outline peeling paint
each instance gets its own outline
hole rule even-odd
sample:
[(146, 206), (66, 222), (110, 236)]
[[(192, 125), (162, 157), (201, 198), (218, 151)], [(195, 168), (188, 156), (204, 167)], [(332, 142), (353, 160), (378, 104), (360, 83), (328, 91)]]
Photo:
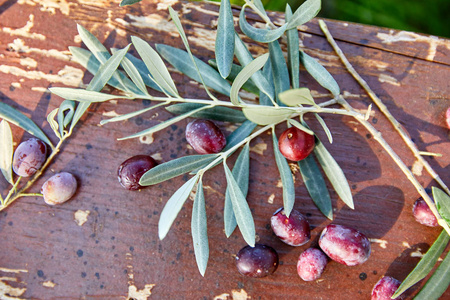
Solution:
[(120, 116), (120, 114), (119, 114), (114, 110), (110, 111), (104, 112), (101, 114), (104, 116), (113, 118), (114, 117)]
[(380, 74), (378, 80), (383, 83), (388, 83), (396, 86), (400, 86), (401, 85), (396, 78), (393, 77), (389, 75), (384, 74)]
[(74, 219), (78, 226), (82, 226), (83, 224), (87, 222), (87, 219), (90, 213), (90, 211), (88, 210), (82, 211), (84, 210), (77, 210), (74, 214)]
[(42, 283), (43, 286), (49, 288), (54, 288), (56, 286), (56, 282), (55, 284), (54, 282), (49, 280), (50, 281), (46, 281)]
[(139, 139), (140, 143), (145, 144), (149, 144), (153, 143), (154, 139), (153, 134), (147, 134), (149, 135), (144, 135), (139, 137)]
[(54, 49), (46, 49), (32, 48), (28, 46), (26, 46), (23, 40), (18, 38), (13, 41), (13, 42), (8, 44), (8, 46), (9, 50), (14, 52), (21, 53), (36, 53), (41, 55), (45, 57), (49, 57), (54, 58), (65, 61), (70, 61), (72, 57), (70, 53), (70, 51), (66, 50), (65, 51), (61, 51)]
[(276, 194), (271, 194), (268, 199), (268, 203), (271, 204), (273, 204), (274, 203), (275, 195)]
[(20, 82), (12, 82), (11, 85), (12, 87), (17, 88), (21, 88), (22, 87)]
[[(18, 278), (11, 276), (0, 276), (0, 299), (5, 300), (11, 300), (24, 299), (20, 298), (26, 291), (26, 287), (21, 287), (27, 283), (18, 280)], [(29, 270), (19, 269), (0, 268), (0, 272), (17, 274), (20, 273), (27, 273)], [(8, 284), (8, 282), (13, 282), (17, 283), (14, 287)], [(21, 286), (17, 286), (18, 283)]]
[(25, 66), (29, 68), (36, 68), (37, 66), (37, 61), (31, 58), (27, 57), (28, 58), (24, 58), (20, 59), (20, 64), (23, 66)]
[(26, 4), (32, 6), (36, 6), (37, 3), (41, 6), (40, 10), (55, 15), (57, 9), (58, 10), (63, 14), (68, 16), (70, 12), (70, 7), (75, 5), (77, 5), (73, 3), (69, 3), (65, 0), (18, 0), (17, 3), (20, 4)]
[(419, 161), (415, 161), (413, 165), (411, 170), (414, 175), (418, 176), (422, 176), (422, 172), (424, 167), (422, 163)]
[(158, 161), (158, 160), (162, 160), (162, 156), (161, 153), (156, 153), (150, 156), (152, 157), (152, 158)]
[(396, 33), (394, 30), (390, 30), (389, 33), (378, 33), (377, 36), (382, 42), (389, 45), (390, 44), (398, 42), (425, 42), (429, 44), (428, 54), (426, 58), (427, 60), (432, 61), (434, 60), (437, 50), (437, 46), (443, 46), (450, 50), (450, 41), (439, 38), (435, 36), (426, 36), (411, 32), (405, 31), (400, 31)]
[(176, 0), (161, 0), (163, 1), (158, 1), (157, 8), (157, 10), (167, 10), (169, 6), (173, 6), (175, 4), (179, 2)]
[(2, 28), (1, 32), (2, 31), (11, 35), (12, 36), (20, 36), (28, 38), (36, 39), (40, 40), (44, 40), (47, 38), (43, 35), (38, 33), (30, 33), (30, 31), (34, 25), (34, 15), (30, 13), (29, 18), (29, 19), (24, 27), (14, 29), (7, 27)]
[(259, 142), (261, 143), (258, 143), (252, 147), (251, 146), (250, 151), (254, 152), (260, 155), (264, 155), (264, 151), (267, 150), (267, 144), (263, 142)]
[(127, 260), (129, 264), (127, 265), (128, 287), (128, 294), (127, 299), (143, 300), (147, 300), (150, 295), (152, 294), (151, 291), (155, 284), (145, 284), (143, 289), (139, 290), (136, 286), (134, 280), (134, 271), (132, 263), (133, 261), (133, 257), (131, 253), (126, 253), (126, 260)]
[(387, 247), (388, 242), (385, 240), (373, 238), (372, 238), (368, 240), (372, 243), (378, 243), (381, 248), (386, 249)]
[(418, 251), (411, 252), (410, 256), (413, 257), (415, 257), (422, 258), (424, 254), (420, 251), (421, 249), (416, 250)]
[(244, 289), (239, 289), (241, 290), (232, 290), (232, 294), (231, 292), (232, 298), (234, 300), (245, 300), (250, 299), (250, 298), (247, 293)]
[(34, 91), (44, 93), (50, 93), (50, 91), (45, 87), (31, 87), (31, 90)]
[(227, 293), (223, 293), (223, 294), (218, 295), (213, 298), (215, 300), (228, 300), (230, 296), (231, 295)]

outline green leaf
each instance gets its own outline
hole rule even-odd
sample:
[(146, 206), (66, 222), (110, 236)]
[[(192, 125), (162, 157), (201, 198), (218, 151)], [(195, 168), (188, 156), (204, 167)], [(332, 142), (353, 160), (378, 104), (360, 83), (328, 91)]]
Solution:
[(204, 276), (206, 270), (207, 264), (209, 257), (209, 250), (207, 230), (207, 220), (204, 194), (203, 187), (201, 179), (200, 179), (197, 186), (196, 194), (193, 205), (192, 212), (191, 224), (191, 228), (194, 250), (195, 255), (198, 268), (202, 276)]
[[(250, 151), (249, 143), (246, 143), (238, 157), (234, 165), (233, 169), (232, 174), (236, 181), (244, 197), (247, 197), (249, 181), (249, 149)], [(226, 192), (224, 207), (224, 227), (226, 236), (230, 237), (237, 225), (236, 219), (234, 213), (232, 203), (229, 192), (230, 187), (227, 187)]]
[(125, 6), (134, 4), (143, 1), (141, 0), (122, 0), (120, 4), (120, 6)]
[(128, 53), (127, 53), (125, 57), (127, 59), (131, 61), (137, 69), (140, 75), (146, 86), (147, 86), (157, 91), (158, 91), (162, 92), (161, 88), (156, 84), (148, 69), (143, 61)]
[(43, 141), (49, 145), (53, 148), (54, 146), (48, 138), (40, 128), (29, 118), (19, 111), (8, 105), (4, 103), (0, 102), (0, 117), (8, 122), (20, 127), (34, 136)]
[(61, 135), (60, 135), (58, 122), (55, 120), (55, 116), (57, 115), (59, 109), (57, 108), (48, 113), (47, 120), (56, 136), (60, 139), (61, 139)]
[(117, 140), (123, 140), (140, 137), (146, 135), (148, 135), (166, 128), (171, 125), (180, 121), (195, 114), (196, 113), (208, 108), (210, 106), (205, 106), (198, 108), (187, 113), (177, 116), (173, 118), (160, 123), (152, 127), (139, 132), (126, 137), (120, 138)]
[(405, 291), (424, 278), (430, 273), (434, 266), (445, 249), (450, 239), (449, 235), (448, 235), (444, 229), (439, 236), (423, 257), (421, 258), (419, 262), (416, 266), (409, 274), (399, 287), (392, 297), (395, 298), (401, 295)]
[[(230, 122), (235, 123), (242, 123), (247, 120), (245, 116), (242, 111), (227, 107), (219, 106), (215, 106), (199, 112), (190, 116), (194, 118), (207, 119)], [(180, 114), (186, 113), (195, 109), (205, 106), (204, 104), (194, 103), (177, 103), (165, 108), (171, 113), (179, 115)]]
[(253, 40), (259, 42), (265, 43), (269, 43), (274, 41), (281, 37), (285, 31), (288, 24), (286, 23), (282, 26), (276, 29), (266, 29), (256, 28), (250, 25), (247, 21), (245, 15), (245, 7), (243, 7), (240, 12), (239, 23), (241, 29), (243, 33)]
[(141, 75), (139, 71), (135, 65), (125, 56), (122, 60), (121, 65), (132, 81), (143, 95), (148, 95), (147, 88), (146, 90), (145, 84)]
[(267, 13), (266, 12), (263, 4), (261, 0), (255, 0), (251, 1), (253, 2), (257, 10), (261, 13), (266, 17), (268, 17)]
[(325, 181), (312, 153), (304, 159), (298, 162), (303, 181), (307, 189), (310, 196), (315, 204), (319, 209), (327, 218), (331, 220), (333, 219), (332, 204), (331, 200)]
[(340, 198), (342, 199), (344, 203), (352, 209), (354, 209), (353, 197), (347, 180), (344, 173), (335, 160), (318, 138), (316, 136), (316, 144), (314, 150), (314, 152), (321, 166), (330, 182)]
[(238, 106), (241, 105), (241, 102), (238, 95), (239, 91), (243, 85), (249, 78), (263, 67), (269, 57), (269, 52), (260, 56), (254, 60), (244, 67), (240, 73), (238, 74), (231, 87), (230, 99), (233, 104)]
[(441, 217), (449, 224), (450, 224), (450, 198), (445, 192), (438, 188), (434, 187), (432, 187), (432, 192), (435, 203)]
[(247, 120), (227, 137), (227, 143), (225, 147), (222, 151), (224, 152), (227, 151), (242, 141), (250, 135), (253, 131), (257, 125), (257, 124)]
[(274, 153), (275, 158), (276, 162), (280, 175), (282, 184), (283, 192), (283, 204), (285, 213), (288, 218), (292, 210), (295, 202), (295, 188), (292, 173), (288, 163), (284, 156), (281, 153), (278, 146), (278, 141), (275, 133), (274, 126), (272, 129), (272, 134)]
[(230, 0), (223, 0), (220, 4), (219, 16), (218, 20), (217, 33), (215, 43), (215, 56), (218, 63), (218, 69), (220, 74), (223, 78), (227, 78), (230, 74), (233, 62), (235, 37), (234, 36), (235, 32), (233, 14), (231, 8)]
[[(270, 90), (273, 91), (275, 90), (273, 79), (273, 75), (272, 66), (271, 60), (269, 59), (264, 66), (262, 72), (261, 72), (263, 77), (268, 80), (267, 81), (268, 85), (270, 85)], [(274, 106), (274, 100), (270, 98), (267, 94), (262, 91), (259, 91), (259, 104), (261, 105), (270, 106)], [(247, 81), (250, 82), (252, 81)]]
[(302, 51), (300, 53), (300, 60), (303, 65), (307, 71), (320, 85), (328, 90), (335, 96), (339, 95), (340, 89), (336, 81), (326, 69), (318, 62), (313, 58)]
[(326, 134), (330, 144), (334, 143), (333, 142), (333, 138), (330, 130), (323, 119), (319, 114), (315, 113), (314, 114), (315, 116), (324, 130)]
[[(243, 89), (247, 91), (256, 95), (258, 95), (259, 91), (258, 87), (254, 84), (252, 80), (248, 80), (242, 87)], [(232, 82), (234, 81), (236, 77), (242, 69), (242, 67), (238, 65), (234, 64), (232, 64), (231, 70), (229, 75), (226, 79)], [(218, 68), (216, 60), (209, 60), (208, 63), (211, 66), (216, 70), (218, 70)], [(230, 88), (231, 90), (231, 85)]]
[(0, 168), (2, 173), (4, 177), (9, 183), (13, 185), (12, 165), (13, 155), (13, 138), (11, 129), (8, 122), (5, 119), (0, 122)]
[(314, 132), (307, 127), (303, 125), (299, 122), (293, 119), (290, 119), (288, 120), (289, 124), (290, 124), (307, 133), (311, 135), (314, 135)]
[(433, 274), (428, 280), (421, 290), (414, 298), (418, 300), (438, 300), (447, 289), (450, 283), (450, 253), (448, 253), (444, 259), (437, 268)]
[(178, 92), (169, 72), (163, 61), (157, 52), (146, 42), (138, 37), (132, 36), (132, 42), (153, 78), (166, 92), (173, 96), (177, 96)]
[(265, 106), (249, 106), (242, 109), (242, 110), (247, 119), (251, 121), (260, 125), (276, 124), (284, 120), (289, 118), (293, 113), (290, 109), (282, 108), (277, 108)]
[[(235, 54), (239, 61), (242, 66), (246, 66), (252, 62), (253, 58), (246, 46), (240, 38), (236, 32), (235, 37)], [(274, 91), (273, 87), (267, 79), (263, 75), (261, 71), (257, 71), (251, 78), (251, 79), (258, 88), (262, 92), (267, 95), (272, 102), (274, 102)]]
[(178, 214), (193, 189), (199, 178), (199, 175), (196, 175), (189, 180), (180, 187), (171, 197), (167, 202), (162, 211), (160, 215), (158, 226), (158, 233), (160, 240), (164, 239)]
[(315, 17), (319, 12), (321, 8), (321, 0), (306, 0), (295, 12), (292, 17), (289, 21), (287, 27), (287, 29), (291, 29), (301, 25), (309, 21)]
[(303, 105), (310, 105), (317, 106), (317, 105), (314, 100), (309, 89), (307, 88), (296, 88), (298, 89), (293, 89), (287, 90), (283, 92), (278, 95), (281, 102), (287, 105), (288, 106), (293, 107)]
[(71, 100), (64, 100), (60, 105), (57, 118), (58, 120), (59, 132), (61, 137), (64, 136), (64, 130), (71, 122), (75, 112), (76, 102)]
[(171, 160), (162, 164), (160, 164), (151, 169), (142, 175), (139, 184), (145, 186), (154, 185), (160, 183), (189, 172), (202, 166), (211, 163), (217, 156), (217, 154), (207, 154), (205, 155), (194, 155), (186, 156)]
[(75, 88), (58, 87), (48, 88), (52, 93), (66, 99), (69, 99), (82, 102), (94, 103), (95, 102), (102, 102), (114, 99), (131, 99), (128, 97), (115, 95), (104, 93)]
[(246, 243), (252, 247), (256, 246), (255, 245), (255, 234), (256, 234), (254, 222), (251, 212), (246, 199), (244, 195), (227, 165), (224, 159), (224, 168), (226, 176), (228, 190), (232, 204), (233, 209), (237, 224)]
[(275, 93), (278, 104), (281, 104), (279, 100), (279, 94), (290, 89), (290, 83), (289, 74), (286, 62), (282, 51), (280, 45), (278, 41), (273, 42), (269, 43), (269, 50), (272, 68), (273, 74), (273, 80), (275, 88)]
[(100, 121), (100, 125), (103, 125), (112, 122), (116, 122), (126, 120), (144, 113), (157, 108), (168, 104), (168, 102), (163, 102), (143, 109), (126, 114), (120, 115), (109, 119), (103, 120)]
[[(197, 68), (191, 63), (190, 56), (186, 51), (162, 44), (157, 44), (155, 47), (162, 57), (165, 59), (179, 71), (196, 81), (201, 83), (203, 78), (205, 84), (209, 87), (224, 95), (228, 96), (230, 95), (231, 85), (224, 79), (220, 75), (216, 70), (196, 57), (192, 57), (196, 61)], [(199, 71), (202, 76), (202, 79), (199, 75)]]
[[(300, 63), (299, 52), (299, 36), (297, 28), (294, 28), (286, 31), (287, 41), (288, 65), (289, 67), (292, 86), (294, 89), (299, 87), (299, 67)], [(290, 5), (286, 3), (285, 19), (287, 24), (292, 16), (292, 11)]]

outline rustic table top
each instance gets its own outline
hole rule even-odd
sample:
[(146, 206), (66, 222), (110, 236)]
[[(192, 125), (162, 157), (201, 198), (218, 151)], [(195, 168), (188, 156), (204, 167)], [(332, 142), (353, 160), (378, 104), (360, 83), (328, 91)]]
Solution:
[[(56, 171), (69, 171), (76, 175), (80, 186), (73, 200), (59, 206), (47, 206), (40, 197), (24, 197), (0, 213), (0, 299), (333, 299), (368, 299), (373, 286), (385, 273), (403, 281), (440, 232), (440, 228), (428, 228), (415, 222), (411, 214), (413, 203), (420, 196), (397, 166), (363, 127), (349, 117), (324, 116), (333, 133), (335, 142), (326, 145), (346, 174), (355, 200), (355, 210), (348, 209), (332, 191), (335, 222), (357, 228), (372, 239), (372, 255), (366, 263), (353, 268), (330, 262), (321, 280), (305, 283), (295, 274), (298, 255), (310, 245), (316, 245), (321, 230), (330, 222), (315, 207), (302, 183), (300, 173), (296, 173), (296, 208), (306, 214), (313, 228), (311, 243), (297, 248), (285, 245), (272, 234), (269, 223), (271, 214), (282, 205), (282, 195), (269, 133), (251, 143), (251, 179), (248, 200), (254, 216), (258, 240), (275, 248), (279, 252), (281, 264), (274, 275), (260, 279), (242, 277), (235, 268), (234, 256), (245, 244), (237, 229), (228, 240), (223, 232), (223, 204), (225, 185), (223, 169), (218, 167), (206, 175), (205, 181), (210, 249), (210, 261), (204, 278), (199, 274), (194, 257), (190, 229), (191, 200), (186, 203), (167, 237), (161, 242), (157, 235), (158, 218), (166, 200), (184, 182), (182, 177), (135, 192), (126, 191), (117, 183), (116, 170), (121, 162), (135, 154), (151, 154), (160, 162), (193, 153), (183, 139), (186, 120), (148, 138), (116, 141), (121, 137), (137, 132), (168, 118), (170, 114), (162, 109), (129, 121), (99, 126), (101, 120), (149, 106), (149, 101), (128, 101), (118, 100), (92, 106), (58, 157), (31, 191), (38, 192), (42, 183)], [(109, 47), (125, 47), (133, 34), (151, 42), (181, 47), (182, 43), (166, 9), (170, 4), (179, 12), (194, 54), (206, 61), (213, 57), (218, 6), (213, 4), (147, 0), (129, 7), (119, 7), (119, 1), (21, 1), (1, 0), (0, 5), (0, 101), (14, 107), (33, 119), (55, 141), (52, 131), (46, 120), (47, 114), (60, 105), (62, 99), (49, 93), (47, 88), (55, 86), (81, 87), (87, 85), (92, 75), (71, 59), (68, 46), (82, 46), (76, 27), (77, 23), (84, 26)], [(450, 136), (444, 122), (444, 112), (450, 103), (450, 40), (426, 35), (349, 23), (326, 20), (331, 32), (355, 68), (385, 103), (422, 151), (442, 153), (442, 157), (426, 158), (446, 183), (450, 184)], [(357, 108), (365, 111), (371, 102), (367, 95), (344, 68), (319, 29), (317, 19), (300, 27), (303, 50), (319, 60), (335, 77), (348, 101)], [(425, 187), (436, 185), (375, 107), (370, 120), (414, 172)], [(203, 98), (204, 92), (188, 78), (177, 72), (172, 73), (181, 94)], [(330, 95), (302, 70), (301, 84), (310, 88), (318, 99), (326, 99)], [(20, 129), (13, 127), (15, 142), (30, 137)], [(250, 44), (254, 54), (267, 52), (266, 45)], [(271, 16), (279, 24), (285, 16), (274, 12)], [(8, 188), (2, 177), (0, 184), (3, 194)], [(222, 123), (222, 128), (231, 129), (230, 124)], [(410, 290), (412, 295), (423, 282)]]

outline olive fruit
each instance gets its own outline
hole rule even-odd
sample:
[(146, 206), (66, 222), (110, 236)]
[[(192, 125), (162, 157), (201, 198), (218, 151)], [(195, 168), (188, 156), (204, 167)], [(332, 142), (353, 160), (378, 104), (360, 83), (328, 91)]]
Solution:
[(310, 231), (310, 227), (306, 217), (296, 210), (292, 210), (288, 218), (285, 213), (283, 208), (278, 209), (271, 218), (271, 226), (274, 233), (279, 238), (285, 243), (292, 246), (300, 246), (308, 242), (311, 236)]
[(140, 180), (143, 174), (157, 165), (156, 161), (150, 156), (146, 155), (136, 155), (124, 161), (119, 167), (117, 173), (119, 182), (125, 189), (130, 190), (137, 190), (143, 187), (139, 183)]
[(331, 259), (339, 263), (349, 266), (355, 266), (364, 263), (369, 258), (371, 251), (371, 247), (370, 242), (366, 236), (360, 232), (352, 228), (341, 225), (330, 224), (323, 230), (319, 239), (319, 246)]
[(47, 148), (46, 144), (42, 141), (36, 138), (32, 138), (19, 144), (13, 155), (13, 162), (12, 166), (15, 173), (20, 176), (25, 177), (29, 177), (35, 174), (37, 170), (41, 168), (46, 159), (47, 153)]
[(247, 246), (241, 249), (236, 256), (236, 265), (240, 274), (251, 277), (258, 278), (264, 277), (274, 273), (278, 266), (279, 261), (277, 252), (271, 247), (266, 245), (260, 244), (255, 244), (255, 247)]
[(415, 201), (413, 208), (413, 215), (416, 221), (422, 224), (430, 227), (434, 227), (438, 226), (438, 222), (435, 216), (423, 198), (420, 198)]
[(315, 137), (301, 130), (296, 127), (290, 127), (283, 132), (280, 136), (278, 143), (279, 149), (282, 155), (286, 158), (293, 161), (299, 161), (306, 158), (313, 150), (315, 145)]
[[(391, 298), (400, 285), (402, 283), (401, 282), (394, 278), (389, 276), (384, 276), (376, 283), (372, 291), (371, 296), (371, 300), (391, 300)], [(396, 298), (395, 299), (395, 300), (399, 300), (404, 299), (404, 295), (402, 295)]]
[(65, 172), (61, 172), (50, 177), (43, 185), (41, 189), (41, 193), (43, 194), (44, 200), (47, 204), (51, 205), (60, 204), (65, 202), (71, 198), (75, 194), (77, 187), (77, 182), (75, 178), (71, 173)]
[(445, 115), (447, 128), (450, 130), (450, 106), (447, 110)]
[(299, 276), (305, 281), (310, 281), (317, 280), (322, 274), (327, 264), (328, 260), (325, 254), (320, 250), (316, 248), (309, 248), (300, 254), (297, 264), (297, 271)]
[(211, 154), (220, 152), (224, 148), (226, 144), (226, 140), (224, 135), (220, 129), (211, 121), (207, 120), (199, 119), (189, 123), (186, 128), (186, 140), (198, 154)]

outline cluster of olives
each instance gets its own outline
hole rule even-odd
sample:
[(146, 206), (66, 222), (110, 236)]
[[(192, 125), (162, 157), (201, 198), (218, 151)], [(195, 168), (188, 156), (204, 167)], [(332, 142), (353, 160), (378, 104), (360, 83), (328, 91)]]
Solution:
[[(44, 142), (36, 138), (32, 138), (19, 144), (14, 153), (12, 166), (13, 170), (18, 176), (25, 177), (32, 177), (43, 165), (47, 158), (47, 147)], [(65, 202), (71, 198), (75, 194), (77, 187), (77, 182), (75, 178), (71, 173), (65, 172), (61, 172), (50, 177), (43, 185), (41, 191), (45, 202), (50, 205), (60, 204)]]

